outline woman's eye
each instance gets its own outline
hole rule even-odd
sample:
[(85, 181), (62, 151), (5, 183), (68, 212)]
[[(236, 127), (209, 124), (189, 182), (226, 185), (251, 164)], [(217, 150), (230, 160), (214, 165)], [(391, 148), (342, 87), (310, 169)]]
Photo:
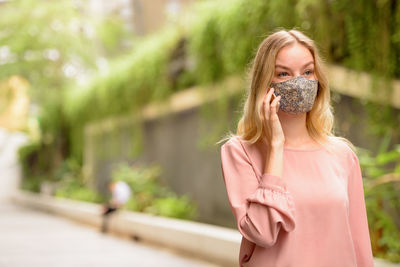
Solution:
[(280, 74), (279, 72), (277, 76), (279, 77), (283, 77), (288, 75), (288, 73), (286, 72), (280, 72)]
[(304, 74), (307, 75), (312, 75), (313, 74), (313, 70), (307, 70), (307, 72), (306, 70)]

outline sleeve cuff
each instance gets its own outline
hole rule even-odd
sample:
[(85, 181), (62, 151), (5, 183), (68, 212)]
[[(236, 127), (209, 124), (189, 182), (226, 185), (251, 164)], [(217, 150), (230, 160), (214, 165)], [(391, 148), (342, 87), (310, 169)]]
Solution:
[(286, 231), (291, 231), (294, 227), (294, 219), (295, 209), (292, 197), (289, 193), (277, 191), (266, 188), (259, 187), (256, 192), (251, 195), (246, 200), (251, 203), (257, 203), (277, 211), (281, 214), (282, 220), (285, 222), (284, 225)]
[(259, 183), (259, 186), (264, 188), (271, 189), (275, 191), (287, 192), (287, 189), (285, 181), (280, 177), (278, 176), (266, 173), (264, 173), (261, 177), (261, 179)]

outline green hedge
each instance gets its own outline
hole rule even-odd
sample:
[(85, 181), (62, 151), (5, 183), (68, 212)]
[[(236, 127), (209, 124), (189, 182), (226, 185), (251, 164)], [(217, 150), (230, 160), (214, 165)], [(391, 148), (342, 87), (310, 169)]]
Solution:
[[(182, 89), (185, 85), (213, 83), (231, 74), (243, 74), (255, 53), (255, 49), (264, 37), (279, 27), (300, 29), (316, 40), (325, 60), (353, 68), (383, 75), (389, 77), (400, 77), (400, 4), (395, 1), (378, 1), (356, 0), (350, 3), (346, 0), (324, 1), (303, 0), (299, 1), (289, 0), (251, 0), (225, 0), (223, 1), (202, 1), (195, 5), (187, 19), (165, 28), (158, 33), (138, 41), (132, 52), (111, 64), (110, 71), (107, 75), (94, 77), (93, 81), (88, 86), (69, 89), (63, 104), (67, 117), (77, 130), (74, 138), (78, 143), (84, 125), (89, 121), (100, 119), (110, 115), (130, 112), (151, 101), (164, 99), (173, 92)], [(184, 39), (184, 54), (187, 61), (191, 62), (192, 67), (186, 67), (179, 75), (178, 79), (181, 83), (173, 83), (168, 73), (174, 52), (179, 44)], [(80, 145), (72, 149), (78, 155)]]
[(90, 84), (84, 87), (70, 88), (64, 96), (63, 109), (68, 120), (73, 126), (71, 130), (71, 146), (72, 152), (77, 158), (81, 158), (82, 141), (83, 127), (88, 121), (99, 120), (109, 115), (120, 114), (137, 110), (145, 103), (165, 98), (171, 94), (172, 90), (167, 76), (166, 75), (169, 51), (171, 51), (178, 40), (179, 35), (177, 30), (169, 28), (163, 32), (140, 41), (132, 53), (110, 64), (110, 70), (108, 74), (104, 76), (99, 75), (94, 78)]
[(393, 149), (389, 150), (389, 145), (391, 134), (387, 133), (383, 139), (377, 154), (373, 155), (370, 151), (359, 148), (358, 156), (363, 173), (365, 187), (364, 188), (371, 241), (374, 256), (388, 259), (395, 262), (400, 262), (400, 230), (398, 218), (400, 218), (400, 200), (399, 196), (400, 180), (400, 144), (396, 145)]
[(157, 165), (146, 166), (136, 165), (137, 164), (131, 166), (126, 163), (122, 163), (114, 169), (112, 173), (112, 181), (124, 181), (129, 185), (132, 191), (132, 196), (126, 205), (127, 208), (133, 211), (149, 213), (162, 216), (191, 220), (195, 219), (197, 215), (197, 206), (187, 195), (178, 195), (169, 189), (160, 179), (162, 172), (161, 166)]

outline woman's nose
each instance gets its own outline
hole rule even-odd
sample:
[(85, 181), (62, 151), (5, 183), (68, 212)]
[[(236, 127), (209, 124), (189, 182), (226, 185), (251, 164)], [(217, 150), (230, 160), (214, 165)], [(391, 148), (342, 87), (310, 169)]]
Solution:
[(295, 78), (299, 76), (302, 76), (300, 72), (294, 72), (294, 76)]

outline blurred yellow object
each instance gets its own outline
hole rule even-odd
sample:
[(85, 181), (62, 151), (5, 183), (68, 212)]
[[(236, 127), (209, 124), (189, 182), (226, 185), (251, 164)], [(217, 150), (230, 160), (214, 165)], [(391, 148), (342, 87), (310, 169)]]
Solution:
[(0, 127), (5, 128), (11, 130), (25, 130), (27, 126), (27, 122), (29, 109), (30, 100), (28, 94), (29, 82), (21, 76), (14, 75), (10, 77), (7, 81), (0, 82)]

